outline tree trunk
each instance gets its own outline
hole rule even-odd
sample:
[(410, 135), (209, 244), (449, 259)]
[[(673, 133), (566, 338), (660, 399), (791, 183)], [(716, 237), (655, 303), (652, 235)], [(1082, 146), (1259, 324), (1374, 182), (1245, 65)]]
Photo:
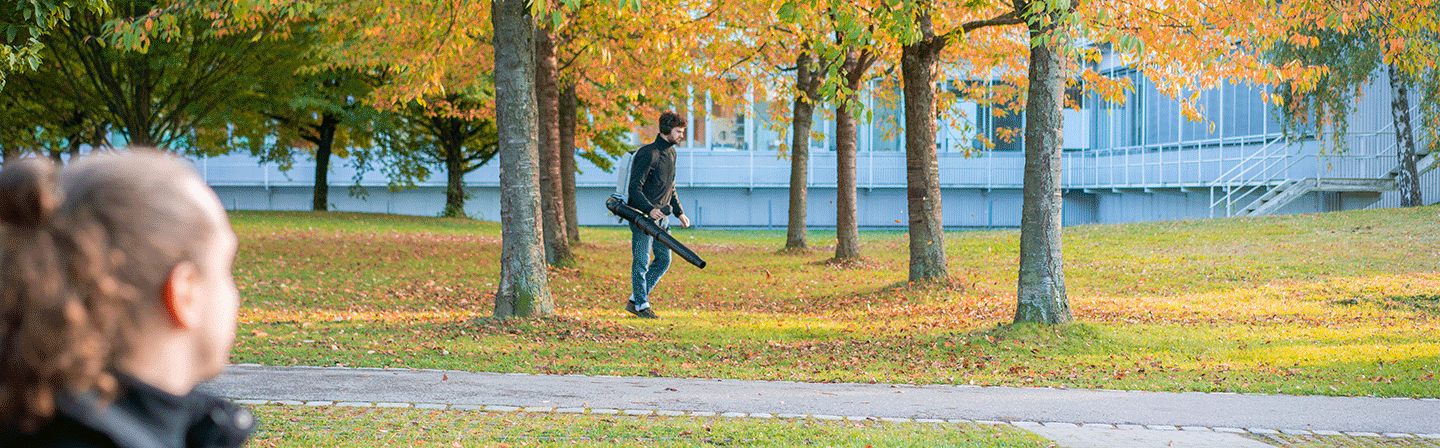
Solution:
[(541, 214), (539, 191), (538, 140), (536, 131), (537, 115), (534, 86), (534, 25), (525, 0), (492, 0), (492, 13), (496, 93), (496, 114), (501, 172), (500, 176), (502, 240), (499, 283), (495, 297), (495, 316), (499, 318), (550, 315), (554, 313), (553, 298), (549, 288), (542, 241)]
[(564, 216), (565, 208), (563, 201), (563, 183), (561, 178), (558, 69), (555, 53), (555, 42), (551, 32), (543, 25), (536, 28), (535, 73), (535, 84), (540, 136), (540, 174), (539, 178), (544, 224), (544, 243), (547, 262), (552, 265), (566, 265), (573, 261), (573, 255), (570, 250), (566, 224)]
[(841, 69), (840, 74), (844, 79), (849, 96), (838, 100), (836, 111), (836, 149), (837, 161), (836, 222), (837, 242), (835, 256), (835, 260), (852, 260), (861, 258), (858, 237), (856, 174), (856, 161), (858, 141), (857, 124), (854, 112), (858, 107), (858, 93), (862, 85), (864, 74), (873, 60), (866, 54), (862, 55), (851, 51)]
[[(909, 279), (913, 281), (936, 280), (948, 277), (944, 245), (943, 216), (938, 174), (935, 83), (939, 49), (936, 39), (932, 38), (902, 47), (902, 71), (904, 83), (904, 96), (908, 216), (909, 224)], [(922, 28), (929, 28), (929, 15), (922, 17)]]
[[(1065, 289), (1062, 247), (1062, 197), (1060, 187), (1065, 62), (1062, 55), (1054, 49), (1062, 46), (1064, 42), (1052, 42), (1050, 46), (1042, 45), (1031, 46), (1028, 94), (1024, 140), (1025, 162), (1017, 301), (1017, 309), (1014, 321), (1048, 324), (1064, 324), (1073, 321)], [(1053, 26), (1041, 25), (1032, 18), (1029, 32), (1034, 43), (1036, 37), (1047, 35), (1057, 39), (1062, 38), (1061, 33), (1053, 33)], [(1059, 18), (1053, 17), (1050, 24)]]
[(328, 211), (328, 174), (333, 148), (334, 137), (338, 126), (338, 118), (328, 113), (322, 115), (321, 123), (315, 127), (316, 137), (313, 141), (316, 145), (314, 181), (312, 196), (312, 211)]
[[(82, 141), (77, 138), (73, 138), (69, 144), (67, 152), (70, 156), (68, 160), (70, 164), (73, 164), (79, 162), (82, 156), (81, 151)], [(92, 143), (92, 149), (94, 146)]]
[(1411, 122), (1408, 97), (1409, 79), (1405, 73), (1401, 72), (1392, 64), (1388, 66), (1388, 70), (1392, 96), (1392, 115), (1396, 137), (1399, 168), (1396, 178), (1396, 183), (1400, 196), (1400, 204), (1403, 208), (1423, 205), (1417, 165), (1417, 152)]
[(573, 82), (566, 82), (563, 87), (560, 94), (559, 109), (560, 145), (561, 175), (567, 234), (571, 245), (581, 245), (578, 226), (578, 216), (576, 198), (576, 181), (575, 138), (577, 122), (577, 99), (576, 88)]
[(460, 135), (463, 124), (460, 119), (449, 117), (436, 117), (437, 129), (441, 130), (440, 143), (445, 156), (445, 163), (447, 179), (446, 198), (446, 204), (441, 216), (455, 218), (468, 216), (465, 210), (465, 204), (467, 197), (464, 187), (463, 177), (465, 173), (464, 163), (465, 157), (463, 148), (464, 138)]
[(153, 132), (153, 123), (150, 109), (153, 87), (153, 81), (150, 67), (143, 61), (136, 61), (133, 57), (126, 60), (131, 71), (131, 85), (129, 89), (109, 93), (121, 97), (117, 103), (131, 106), (121, 112), (125, 117), (127, 142), (127, 146), (150, 147), (157, 147), (157, 137)]
[(802, 51), (797, 58), (796, 92), (793, 105), (791, 159), (791, 175), (789, 189), (788, 231), (785, 250), (803, 250), (807, 248), (806, 236), (806, 225), (808, 201), (808, 154), (811, 130), (813, 125), (813, 92), (817, 84), (814, 80), (817, 74), (810, 70), (812, 59), (808, 51)]

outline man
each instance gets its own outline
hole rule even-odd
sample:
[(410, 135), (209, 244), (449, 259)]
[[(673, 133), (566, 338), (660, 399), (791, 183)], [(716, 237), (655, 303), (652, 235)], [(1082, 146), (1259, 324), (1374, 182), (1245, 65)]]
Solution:
[[(659, 116), (659, 133), (653, 142), (640, 148), (635, 152), (630, 170), (628, 193), (628, 204), (657, 222), (660, 228), (668, 231), (668, 216), (675, 216), (683, 227), (689, 227), (690, 221), (684, 214), (674, 188), (676, 154), (673, 146), (685, 137), (686, 121), (672, 111), (666, 111)], [(658, 318), (651, 308), (648, 298), (651, 291), (668, 269), (671, 259), (670, 249), (656, 241), (635, 224), (631, 222), (632, 240), (632, 295), (626, 307), (627, 311), (641, 318), (653, 319)], [(650, 260), (651, 251), (655, 257)]]

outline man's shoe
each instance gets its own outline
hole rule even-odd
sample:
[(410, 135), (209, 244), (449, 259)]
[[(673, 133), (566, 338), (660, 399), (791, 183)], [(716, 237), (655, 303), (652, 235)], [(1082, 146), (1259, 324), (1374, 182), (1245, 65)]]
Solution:
[(633, 313), (637, 316), (644, 319), (659, 319), (659, 317), (654, 313), (652, 308), (647, 308)]
[(633, 302), (628, 302), (628, 300), (626, 305), (625, 310), (633, 315), (640, 316), (640, 313), (637, 311)]

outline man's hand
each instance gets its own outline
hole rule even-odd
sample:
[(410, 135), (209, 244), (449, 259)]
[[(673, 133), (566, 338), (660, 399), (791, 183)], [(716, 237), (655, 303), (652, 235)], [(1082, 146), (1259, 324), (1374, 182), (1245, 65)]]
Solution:
[(679, 218), (681, 226), (684, 227), (690, 227), (690, 221), (687, 216), (682, 214), (683, 215), (678, 215), (677, 218)]
[(663, 219), (666, 215), (660, 210), (657, 208), (650, 211), (648, 216), (653, 220), (657, 220)]

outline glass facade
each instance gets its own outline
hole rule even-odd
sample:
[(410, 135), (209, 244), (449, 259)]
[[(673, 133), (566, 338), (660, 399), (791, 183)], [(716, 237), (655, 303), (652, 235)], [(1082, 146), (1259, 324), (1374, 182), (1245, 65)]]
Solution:
[[(1127, 99), (1111, 101), (1074, 83), (1066, 88), (1065, 141), (1066, 151), (1181, 147), (1229, 143), (1279, 132), (1280, 126), (1272, 107), (1263, 101), (1264, 87), (1232, 82), (1198, 93), (1195, 106), (1205, 118), (1195, 122), (1183, 116), (1181, 102), (1168, 97), (1152, 82), (1133, 69), (1121, 68), (1107, 74), (1128, 84)], [(789, 114), (792, 104), (788, 98), (737, 98), (720, 101), (705, 92), (694, 92), (686, 110), (676, 110), (689, 120), (688, 141), (679, 145), (682, 150), (777, 152), (791, 143)], [(977, 151), (1023, 151), (1024, 114), (1014, 106), (991, 104), (983, 100), (995, 81), (979, 80), (958, 80), (939, 84), (940, 95), (953, 95), (948, 105), (952, 111), (937, 118), (937, 151), (944, 153), (965, 153)], [(902, 92), (897, 84), (873, 85), (873, 89), (888, 89), (884, 95), (863, 94), (862, 101), (866, 107), (858, 131), (858, 151), (904, 151)], [(811, 153), (834, 152), (835, 123), (833, 105), (826, 103), (815, 107), (811, 143)], [(651, 137), (648, 128), (637, 134), (636, 144), (647, 143)], [(1193, 92), (1181, 92), (1182, 98), (1189, 98)]]

